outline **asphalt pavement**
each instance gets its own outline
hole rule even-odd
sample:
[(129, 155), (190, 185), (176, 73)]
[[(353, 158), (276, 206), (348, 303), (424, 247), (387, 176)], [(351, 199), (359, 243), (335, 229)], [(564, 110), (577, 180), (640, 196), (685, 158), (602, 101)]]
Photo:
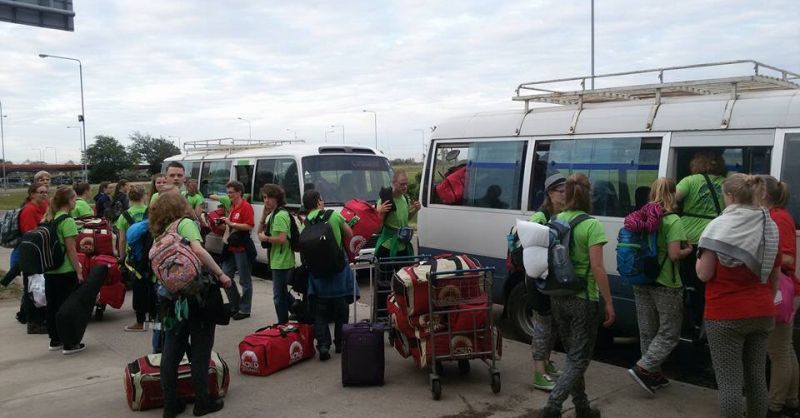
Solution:
[[(231, 383), (224, 409), (214, 416), (239, 417), (518, 417), (535, 417), (546, 402), (547, 394), (533, 388), (529, 346), (518, 342), (504, 339), (502, 360), (497, 364), (501, 374), (502, 388), (499, 394), (492, 394), (487, 367), (475, 360), (470, 375), (461, 375), (455, 364), (446, 363), (442, 384), (442, 400), (432, 401), (427, 371), (417, 369), (411, 359), (404, 359), (390, 346), (385, 346), (386, 364), (385, 385), (381, 387), (342, 388), (339, 354), (326, 362), (311, 359), (267, 377), (244, 376), (238, 373), (238, 344), (244, 336), (276, 320), (269, 281), (255, 279), (253, 317), (217, 329), (215, 348), (231, 367)], [(130, 291), (121, 310), (108, 309), (102, 322), (91, 322), (84, 339), (88, 349), (71, 357), (47, 350), (48, 340), (45, 335), (27, 335), (25, 327), (13, 320), (19, 301), (11, 300), (0, 301), (0, 388), (0, 417), (160, 417), (161, 409), (139, 412), (130, 411), (126, 403), (122, 372), (127, 363), (147, 353), (150, 347), (150, 333), (125, 333), (122, 327), (133, 322)], [(604, 417), (713, 417), (719, 414), (716, 390), (675, 382), (652, 397), (635, 385), (623, 368), (593, 361), (586, 375), (587, 391), (593, 404), (601, 409)], [(8, 251), (4, 249), (0, 251), (0, 268), (7, 268)], [(359, 302), (358, 309), (360, 318), (369, 313), (369, 305)], [(567, 400), (564, 417), (572, 417), (571, 403)], [(556, 352), (555, 362), (564, 364), (564, 355)], [(368, 283), (361, 283), (363, 293)], [(182, 416), (190, 416), (190, 409)], [(495, 309), (496, 318), (501, 310)]]

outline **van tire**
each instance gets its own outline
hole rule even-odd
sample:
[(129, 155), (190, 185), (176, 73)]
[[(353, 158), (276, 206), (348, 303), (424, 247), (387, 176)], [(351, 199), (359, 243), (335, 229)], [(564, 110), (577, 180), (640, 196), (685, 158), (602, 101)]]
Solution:
[(524, 281), (520, 281), (512, 289), (509, 293), (506, 303), (506, 316), (512, 330), (519, 340), (524, 342), (531, 343), (533, 329), (532, 318), (532, 311)]

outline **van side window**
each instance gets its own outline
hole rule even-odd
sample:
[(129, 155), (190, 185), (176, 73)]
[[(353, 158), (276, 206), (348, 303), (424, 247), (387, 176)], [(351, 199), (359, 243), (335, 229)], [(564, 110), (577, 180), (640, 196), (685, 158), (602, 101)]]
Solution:
[(285, 190), (287, 203), (296, 204), (300, 204), (300, 193), (299, 180), (296, 162), (290, 158), (279, 158), (275, 159), (261, 159), (256, 162), (253, 203), (263, 203), (263, 199), (260, 195), (260, 190), (263, 185), (270, 183), (279, 185)]
[[(782, 167), (781, 170), (781, 181), (790, 182), (800, 178), (800, 133), (790, 133), (785, 136), (785, 143)], [(796, 227), (800, 226), (800, 198), (800, 190), (790, 190), (790, 197), (787, 209), (791, 214), (796, 223)]]
[(203, 162), (201, 171), (200, 188), (201, 192), (205, 197), (211, 194), (224, 195), (227, 193), (226, 184), (230, 181), (231, 167), (231, 160), (219, 161)]
[(528, 210), (537, 211), (545, 199), (544, 182), (547, 177), (558, 172), (566, 176), (576, 172), (588, 175), (592, 184), (592, 215), (622, 217), (646, 203), (649, 195), (649, 186), (657, 177), (661, 143), (661, 137), (645, 138), (596, 138), (536, 141)]
[(520, 209), (523, 171), (522, 165), (527, 147), (527, 141), (476, 142), (453, 144), (440, 144), (436, 149), (433, 178), (433, 188), (431, 192), (431, 202), (456, 206), (466, 206), (496, 209)]
[[(727, 175), (736, 173), (757, 174), (769, 174), (770, 170), (771, 154), (771, 147), (763, 146), (740, 146), (738, 147), (703, 147), (702, 149), (706, 150), (711, 149), (721, 154), (725, 164)], [(683, 178), (691, 174), (690, 165), (692, 159), (699, 148), (695, 147), (688, 147), (686, 148), (675, 148), (676, 162), (676, 180), (679, 181)]]

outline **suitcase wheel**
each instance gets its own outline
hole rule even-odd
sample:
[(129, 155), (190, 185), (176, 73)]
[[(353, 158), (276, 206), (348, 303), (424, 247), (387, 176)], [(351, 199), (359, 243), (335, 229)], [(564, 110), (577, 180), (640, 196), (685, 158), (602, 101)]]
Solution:
[(492, 392), (496, 394), (500, 392), (501, 388), (501, 383), (500, 374), (496, 372), (491, 375), (491, 384)]
[(432, 396), (433, 400), (440, 400), (441, 398), (441, 384), (440, 379), (436, 378), (431, 380), (431, 386)]

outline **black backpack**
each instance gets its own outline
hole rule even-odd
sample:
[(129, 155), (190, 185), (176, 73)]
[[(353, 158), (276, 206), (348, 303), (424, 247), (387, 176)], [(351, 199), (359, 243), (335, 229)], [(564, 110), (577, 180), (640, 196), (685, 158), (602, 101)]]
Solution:
[(56, 268), (64, 263), (65, 251), (64, 246), (60, 243), (57, 236), (58, 225), (70, 215), (64, 214), (53, 220), (41, 224), (35, 229), (23, 234), (18, 248), (19, 256), (19, 266), (22, 271), (28, 274), (41, 274)]
[[(287, 239), (293, 252), (300, 252), (300, 232), (295, 217), (289, 210), (284, 207), (280, 207), (275, 210), (273, 215), (269, 219), (265, 227), (265, 234), (269, 235), (271, 230), (273, 220), (276, 215), (282, 210), (286, 211), (289, 215), (290, 223), (290, 230)], [(266, 241), (262, 241), (261, 246), (269, 251), (271, 247), (270, 243)]]
[(342, 271), (345, 267), (345, 263), (343, 251), (336, 242), (335, 236), (332, 228), (328, 222), (333, 212), (330, 208), (320, 215), (312, 219), (303, 230), (299, 237), (299, 243), (301, 259), (303, 263), (308, 269), (313, 276), (319, 278), (332, 276)]
[(570, 296), (586, 290), (586, 277), (580, 277), (576, 273), (570, 257), (570, 250), (573, 242), (572, 231), (577, 225), (591, 217), (585, 214), (580, 214), (568, 223), (554, 219), (547, 224), (550, 229), (550, 240), (548, 250), (548, 273), (546, 278), (536, 280), (537, 287), (542, 294), (553, 296)]

